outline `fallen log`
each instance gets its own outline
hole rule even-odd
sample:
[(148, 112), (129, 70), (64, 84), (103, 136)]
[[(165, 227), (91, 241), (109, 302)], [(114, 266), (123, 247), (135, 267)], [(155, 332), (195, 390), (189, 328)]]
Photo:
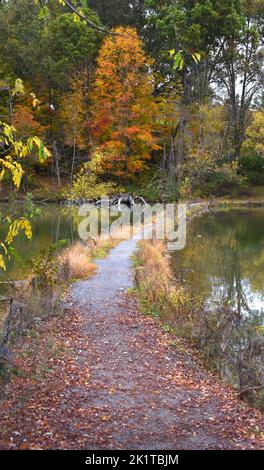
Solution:
[[(139, 196), (137, 196), (133, 197), (132, 195), (128, 194), (122, 194), (110, 198), (108, 199), (109, 203), (109, 206), (118, 206), (120, 209), (122, 205), (123, 205), (127, 206), (131, 208), (137, 205), (142, 205), (146, 206), (148, 204), (147, 203), (143, 197)], [(95, 201), (87, 200), (84, 198), (78, 198), (74, 200), (69, 200), (63, 201), (62, 200), (61, 205), (72, 206), (80, 206), (84, 204), (93, 204), (100, 207), (107, 200), (103, 198), (99, 200)]]
[(7, 280), (5, 281), (0, 281), (0, 285), (8, 285), (13, 286), (20, 285), (29, 284), (29, 281), (25, 280)]

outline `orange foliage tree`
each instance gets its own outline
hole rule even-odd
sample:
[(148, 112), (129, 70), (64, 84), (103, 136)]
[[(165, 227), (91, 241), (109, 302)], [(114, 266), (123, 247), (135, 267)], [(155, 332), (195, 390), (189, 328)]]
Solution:
[(153, 82), (151, 72), (151, 62), (144, 52), (142, 43), (136, 31), (131, 28), (118, 27), (113, 30), (117, 34), (106, 37), (101, 48), (98, 59), (94, 86), (91, 98), (92, 105), (91, 134), (95, 143), (105, 156), (105, 168), (109, 171), (118, 176), (130, 178), (144, 168), (146, 160), (150, 158), (151, 151), (158, 148), (153, 132), (153, 128), (156, 112), (156, 105), (153, 96)]
[(13, 115), (12, 124), (16, 129), (18, 137), (31, 137), (36, 134), (40, 135), (44, 132), (44, 127), (36, 120), (30, 108), (22, 104), (17, 104), (14, 111)]

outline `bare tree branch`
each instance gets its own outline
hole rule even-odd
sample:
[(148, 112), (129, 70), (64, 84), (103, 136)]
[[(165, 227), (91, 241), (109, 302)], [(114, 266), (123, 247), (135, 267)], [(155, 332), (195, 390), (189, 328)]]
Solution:
[(64, 0), (65, 5), (74, 13), (81, 19), (85, 21), (88, 25), (100, 32), (115, 36), (121, 34), (115, 33), (97, 25), (88, 18), (82, 13), (77, 10), (68, 0)]

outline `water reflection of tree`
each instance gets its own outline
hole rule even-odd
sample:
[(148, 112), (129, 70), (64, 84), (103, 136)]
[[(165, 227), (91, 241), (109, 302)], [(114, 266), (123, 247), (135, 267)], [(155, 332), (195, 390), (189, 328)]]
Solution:
[(264, 224), (263, 211), (254, 211), (248, 214), (236, 213), (211, 215), (195, 221), (189, 229), (187, 246), (185, 250), (176, 254), (174, 260), (175, 269), (181, 279), (188, 279), (188, 284), (194, 292), (202, 293), (207, 298), (230, 304), (239, 317), (245, 312), (250, 312), (250, 296), (256, 294), (260, 297), (264, 295), (263, 269), (264, 265)]
[[(33, 219), (32, 222), (33, 235), (31, 240), (27, 240), (22, 232), (19, 236), (18, 236), (14, 244), (16, 252), (9, 262), (7, 262), (7, 271), (3, 277), (4, 281), (6, 278), (19, 279), (24, 277), (30, 267), (29, 261), (31, 257), (39, 253), (41, 249), (49, 246), (49, 245), (62, 239), (69, 239), (73, 242), (78, 236), (78, 224), (81, 220), (78, 216), (78, 209), (74, 207), (72, 208), (67, 208), (59, 207), (56, 205), (48, 204), (46, 205), (41, 205), (41, 214)], [(23, 206), (18, 207), (18, 211)], [(3, 230), (0, 226), (0, 232)]]

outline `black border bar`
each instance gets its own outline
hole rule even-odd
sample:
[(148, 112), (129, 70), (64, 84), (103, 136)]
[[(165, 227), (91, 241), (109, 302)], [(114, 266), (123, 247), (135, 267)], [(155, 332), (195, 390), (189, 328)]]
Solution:
[(107, 468), (117, 469), (132, 468), (143, 468), (150, 465), (154, 465), (159, 468), (175, 468), (178, 466), (193, 465), (201, 468), (214, 465), (240, 464), (243, 465), (263, 465), (264, 461), (264, 450), (256, 451), (243, 451), (238, 450), (232, 451), (217, 450), (207, 451), (145, 451), (141, 450), (131, 451), (102, 451), (92, 450), (70, 451), (56, 450), (40, 451), (14, 450), (8, 451), (3, 449), (0, 453), (0, 468), (3, 469), (8, 466), (13, 465), (20, 469), (24, 464), (29, 468), (43, 467), (47, 468), (52, 465), (59, 468), (99, 468), (100, 464)]

